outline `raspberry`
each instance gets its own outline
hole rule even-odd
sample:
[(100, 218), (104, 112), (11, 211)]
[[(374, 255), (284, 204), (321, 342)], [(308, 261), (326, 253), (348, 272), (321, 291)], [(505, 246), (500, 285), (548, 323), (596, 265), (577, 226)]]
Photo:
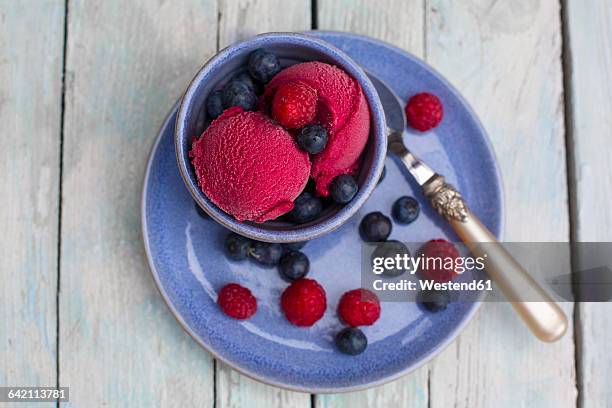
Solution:
[[(436, 282), (447, 282), (453, 279), (457, 274), (454, 268), (457, 259), (460, 255), (457, 249), (452, 243), (442, 239), (434, 239), (427, 242), (421, 249), (421, 253), (423, 257), (420, 270), (421, 275), (426, 279), (434, 280)], [(448, 261), (448, 258), (452, 259), (452, 263)]]
[(438, 97), (429, 93), (420, 93), (411, 97), (406, 106), (405, 111), (409, 125), (415, 129), (423, 132), (435, 128), (441, 121), (443, 117), (443, 105)]
[(217, 303), (226, 315), (239, 320), (247, 319), (253, 315), (257, 309), (257, 303), (255, 298), (249, 289), (243, 287), (235, 283), (231, 283), (224, 286), (219, 293)]
[(317, 103), (317, 91), (302, 82), (290, 82), (279, 86), (274, 96), (272, 103), (272, 117), (282, 125), (287, 128), (294, 129), (300, 128), (311, 122), (315, 119)]
[(297, 326), (306, 327), (311, 326), (323, 316), (327, 305), (325, 292), (319, 283), (314, 280), (302, 278), (293, 282), (290, 286), (286, 288), (281, 297), (281, 307), (288, 321)]
[(343, 321), (350, 326), (354, 327), (359, 326), (368, 326), (377, 321), (380, 316), (381, 309), (379, 300), (376, 294), (366, 289), (356, 289), (347, 292), (342, 295), (338, 307), (338, 314)]

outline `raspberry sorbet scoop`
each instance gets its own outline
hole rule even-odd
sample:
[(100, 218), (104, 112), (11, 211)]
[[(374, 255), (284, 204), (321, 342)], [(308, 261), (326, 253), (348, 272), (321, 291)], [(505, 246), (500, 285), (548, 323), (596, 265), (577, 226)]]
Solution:
[(289, 83), (299, 83), (304, 84), (316, 91), (318, 98), (316, 121), (325, 127), (329, 133), (329, 140), (324, 150), (313, 157), (312, 176), (315, 179), (317, 194), (321, 196), (329, 196), (329, 185), (334, 178), (342, 174), (353, 174), (358, 167), (360, 156), (364, 149), (369, 136), (370, 124), (370, 110), (360, 84), (340, 68), (321, 62), (314, 61), (293, 65), (279, 72), (268, 84), (265, 90), (264, 99), (268, 105), (273, 99), (276, 92)]
[(259, 112), (246, 112), (237, 106), (227, 110), (213, 122), (193, 144), (190, 154), (200, 187), (206, 196), (221, 209), (235, 217), (239, 221), (250, 221), (261, 222), (277, 218), (293, 209), (293, 202), (306, 185), (310, 171), (310, 161), (307, 153), (299, 149), (292, 136), (283, 128)]

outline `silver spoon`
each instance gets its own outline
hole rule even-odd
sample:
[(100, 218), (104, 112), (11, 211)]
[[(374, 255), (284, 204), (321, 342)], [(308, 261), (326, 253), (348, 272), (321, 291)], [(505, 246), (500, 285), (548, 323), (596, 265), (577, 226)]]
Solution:
[(389, 133), (388, 138), (388, 150), (399, 157), (418, 184), (431, 204), (443, 218), (447, 220), (457, 234), (475, 256), (484, 258), (485, 269), (533, 333), (541, 340), (551, 342), (560, 339), (567, 330), (567, 318), (557, 303), (556, 304), (550, 296), (527, 272), (468, 208), (460, 193), (451, 185), (445, 182), (444, 177), (436, 173), (407, 149), (403, 141), (403, 135), (406, 128), (406, 117), (401, 100), (384, 82), (372, 74), (367, 74), (377, 90), (383, 106)]

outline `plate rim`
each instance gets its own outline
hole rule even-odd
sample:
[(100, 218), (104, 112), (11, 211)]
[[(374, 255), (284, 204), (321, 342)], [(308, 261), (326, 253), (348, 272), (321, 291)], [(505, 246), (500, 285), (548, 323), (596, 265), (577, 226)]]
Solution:
[[(153, 278), (157, 290), (170, 312), (185, 332), (201, 347), (212, 355), (216, 359), (242, 374), (256, 381), (279, 388), (291, 391), (315, 394), (345, 393), (359, 391), (383, 385), (396, 380), (412, 372), (428, 363), (437, 355), (446, 349), (472, 321), (481, 308), (483, 300), (473, 301), (473, 306), (458, 325), (449, 333), (445, 339), (427, 353), (418, 361), (393, 374), (377, 380), (352, 386), (342, 387), (304, 387), (276, 381), (239, 366), (220, 355), (207, 344), (189, 327), (175, 307), (162, 285), (152, 256), (148, 234), (147, 211), (146, 207), (149, 177), (154, 157), (162, 138), (163, 131), (178, 111), (181, 96), (172, 107), (159, 127), (155, 141), (149, 151), (142, 187), (140, 208), (141, 214), (141, 235), (149, 269)], [(486, 146), (492, 155), (495, 173), (498, 181), (497, 188), (500, 199), (500, 222), (498, 239), (503, 238), (505, 227), (505, 203), (503, 191), (503, 180), (496, 155), (487, 133), (475, 112), (455, 87), (438, 72), (424, 61), (410, 53), (396, 46), (374, 38), (362, 35), (339, 31), (325, 30), (304, 32), (306, 33), (329, 34), (349, 38), (357, 38), (378, 44), (408, 57), (432, 73), (447, 86), (468, 110), (483, 135)]]

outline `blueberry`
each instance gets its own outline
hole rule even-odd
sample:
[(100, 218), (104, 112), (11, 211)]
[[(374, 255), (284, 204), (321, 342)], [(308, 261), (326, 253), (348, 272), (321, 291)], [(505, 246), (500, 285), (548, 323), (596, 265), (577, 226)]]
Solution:
[(308, 242), (309, 241), (300, 241), (302, 242), (297, 242), (281, 244), (286, 251), (297, 251), (302, 249)]
[(279, 263), (279, 273), (286, 281), (292, 281), (303, 278), (309, 271), (310, 264), (309, 263), (309, 259), (301, 251), (289, 251), (282, 256)]
[(251, 245), (249, 249), (249, 256), (255, 260), (258, 264), (268, 267), (272, 267), (278, 264), (280, 260), (282, 253), (282, 246), (279, 244), (262, 242), (258, 241), (254, 241)]
[(208, 96), (206, 103), (206, 108), (207, 112), (211, 119), (214, 119), (221, 115), (224, 110), (223, 97), (223, 90), (216, 90), (212, 94)]
[(244, 83), (254, 94), (260, 93), (261, 89), (261, 85), (255, 81), (251, 75), (247, 72), (243, 71), (232, 78), (232, 82), (239, 82)]
[(386, 241), (390, 234), (392, 229), (391, 220), (380, 212), (373, 212), (366, 215), (362, 220), (360, 224), (360, 232), (363, 239), (367, 242), (379, 242)]
[(250, 74), (259, 81), (266, 83), (281, 70), (280, 63), (276, 55), (263, 49), (259, 49), (250, 54), (248, 65), (248, 69)]
[(345, 204), (351, 201), (357, 192), (358, 188), (357, 184), (353, 177), (349, 175), (340, 175), (333, 180), (330, 184), (330, 192), (332, 199), (336, 202), (341, 204)]
[(381, 173), (381, 174), (377, 183), (377, 185), (381, 183), (384, 179), (386, 175), (387, 170), (385, 165), (384, 167), (383, 165), (383, 169)]
[(298, 146), (303, 150), (311, 154), (316, 154), (322, 151), (326, 146), (328, 139), (328, 132), (324, 127), (318, 124), (312, 124), (304, 127), (300, 130), (296, 138)]
[(294, 202), (294, 208), (289, 214), (290, 218), (297, 223), (305, 223), (313, 220), (321, 213), (323, 205), (321, 200), (308, 192), (303, 192), (296, 199)]
[(335, 343), (339, 351), (345, 354), (353, 355), (357, 355), (362, 353), (366, 349), (367, 345), (367, 339), (365, 335), (361, 330), (357, 328), (350, 327), (342, 330), (337, 334), (335, 339)]
[(450, 300), (450, 296), (447, 291), (431, 290), (426, 290), (418, 293), (417, 300), (425, 309), (431, 312), (435, 312), (442, 311), (446, 309)]
[[(405, 255), (410, 258), (410, 253), (407, 247), (403, 243), (396, 240), (390, 240), (379, 244), (378, 244), (371, 256), (372, 262), (373, 265), (375, 258), (391, 258), (395, 259), (398, 254), (403, 259)], [(382, 274), (388, 277), (396, 277), (405, 273), (408, 269), (394, 267), (391, 269), (385, 269)]]
[(242, 82), (232, 81), (223, 88), (223, 103), (226, 108), (237, 106), (241, 106), (245, 111), (255, 110), (257, 106), (257, 98), (254, 92), (250, 90), (248, 86)]
[(226, 237), (224, 245), (226, 254), (230, 259), (238, 261), (244, 259), (248, 256), (251, 243), (251, 240), (235, 233), (231, 232)]
[(392, 215), (394, 220), (399, 223), (403, 224), (407, 224), (411, 223), (416, 220), (420, 212), (420, 207), (418, 202), (412, 197), (406, 196), (402, 196), (393, 203), (392, 210)]

